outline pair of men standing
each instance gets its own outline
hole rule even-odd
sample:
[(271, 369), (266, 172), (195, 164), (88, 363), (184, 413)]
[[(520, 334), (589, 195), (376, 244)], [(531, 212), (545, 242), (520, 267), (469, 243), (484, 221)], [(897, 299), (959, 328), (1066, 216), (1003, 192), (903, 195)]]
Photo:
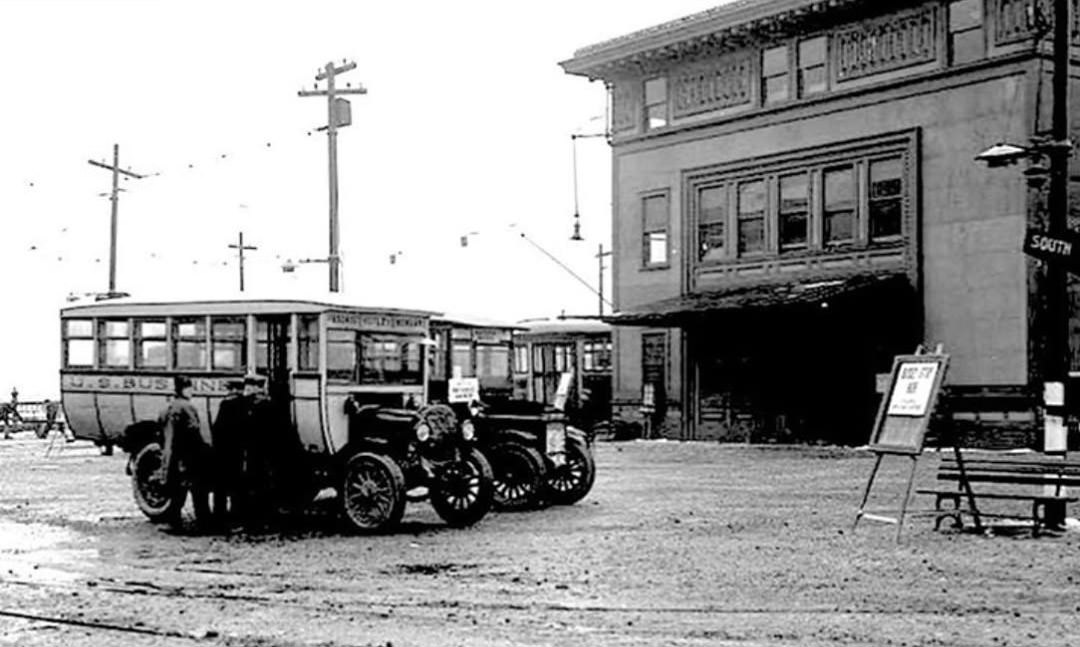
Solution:
[(201, 434), (198, 412), (191, 402), (191, 380), (179, 375), (175, 380), (175, 396), (161, 416), (164, 438), (162, 462), (166, 487), (176, 490), (182, 471), (190, 485), (197, 520), (214, 521), (216, 525), (225, 525), (228, 517), (242, 515), (248, 523), (263, 524), (272, 510), (276, 491), (277, 465), (283, 457), (276, 455), (274, 437), (281, 422), (264, 390), (265, 379), (256, 375), (227, 382), (228, 392), (211, 427), (211, 443), (207, 446)]

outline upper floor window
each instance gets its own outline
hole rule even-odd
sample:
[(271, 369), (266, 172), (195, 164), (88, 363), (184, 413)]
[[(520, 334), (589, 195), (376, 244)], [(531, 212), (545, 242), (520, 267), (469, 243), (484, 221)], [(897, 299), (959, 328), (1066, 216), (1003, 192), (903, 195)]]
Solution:
[(960, 64), (983, 59), (986, 52), (985, 35), (983, 25), (983, 0), (955, 0), (949, 3), (949, 45), (951, 61), (955, 64)]
[(662, 266), (668, 264), (668, 234), (669, 202), (666, 194), (645, 197), (642, 202), (643, 210), (643, 264), (647, 267)]
[(853, 242), (855, 233), (856, 200), (855, 193), (855, 177), (854, 166), (841, 167), (824, 171), (824, 207), (823, 211), (824, 229), (824, 239), (827, 244), (837, 244)]
[(73, 319), (65, 321), (64, 335), (65, 339), (65, 362), (68, 367), (92, 367), (94, 363), (94, 328), (92, 320), (78, 320)]
[(167, 329), (165, 320), (142, 320), (136, 322), (135, 334), (136, 352), (136, 366), (140, 368), (166, 368), (168, 356), (167, 343)]
[(900, 157), (871, 161), (869, 169), (869, 200), (868, 209), (871, 240), (897, 236), (902, 233), (902, 221), (903, 165)]
[(801, 249), (807, 247), (808, 237), (809, 205), (809, 177), (807, 173), (792, 174), (779, 177), (779, 242), (781, 250)]
[(826, 38), (822, 36), (800, 41), (798, 48), (798, 95), (803, 97), (822, 92), (827, 89), (826, 59)]
[(738, 190), (738, 222), (737, 226), (738, 240), (738, 251), (740, 255), (751, 253), (761, 252), (765, 250), (765, 220), (766, 192), (764, 179), (740, 183)]
[(663, 77), (657, 77), (646, 81), (644, 85), (646, 128), (650, 130), (668, 125), (668, 104), (667, 79)]
[(763, 103), (767, 105), (786, 100), (790, 97), (789, 84), (789, 62), (788, 47), (786, 45), (764, 50), (762, 54), (762, 93)]
[(698, 191), (698, 242), (699, 246), (698, 257), (700, 261), (718, 260), (724, 258), (726, 233), (725, 228), (728, 212), (727, 204), (728, 196), (726, 185), (705, 187)]
[(101, 342), (99, 349), (99, 365), (109, 367), (126, 367), (130, 366), (131, 352), (129, 333), (129, 324), (127, 320), (119, 320), (111, 321), (99, 321), (99, 338)]

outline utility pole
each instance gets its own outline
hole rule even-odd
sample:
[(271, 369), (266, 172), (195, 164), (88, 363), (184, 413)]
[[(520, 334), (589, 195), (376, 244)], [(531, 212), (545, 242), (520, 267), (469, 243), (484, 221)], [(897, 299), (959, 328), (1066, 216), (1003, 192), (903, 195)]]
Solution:
[(604, 305), (605, 301), (604, 294), (604, 258), (612, 255), (612, 251), (605, 251), (601, 242), (598, 247), (598, 252), (596, 256), (598, 260), (598, 267), (599, 275), (598, 280), (599, 314), (602, 318), (604, 314)]
[(119, 144), (113, 144), (113, 162), (111, 166), (92, 160), (88, 160), (89, 164), (112, 171), (112, 187), (110, 197), (111, 204), (110, 239), (109, 284), (108, 297), (118, 296), (116, 289), (117, 238), (118, 222), (118, 210), (119, 188), (118, 183), (120, 174), (140, 180), (146, 176), (119, 168)]
[(238, 242), (235, 244), (228, 244), (229, 249), (238, 249), (239, 265), (239, 288), (242, 293), (245, 288), (245, 284), (244, 280), (245, 276), (244, 264), (245, 256), (245, 251), (249, 250), (252, 251), (259, 249), (255, 246), (244, 246), (244, 240), (243, 233), (241, 230), (238, 234)]
[(337, 166), (337, 129), (351, 124), (350, 103), (345, 99), (341, 99), (338, 95), (366, 94), (367, 90), (361, 85), (354, 89), (348, 86), (344, 89), (336, 88), (336, 76), (356, 68), (356, 62), (344, 62), (340, 67), (335, 67), (331, 61), (315, 77), (316, 81), (327, 80), (327, 90), (313, 90), (302, 90), (297, 93), (299, 97), (322, 96), (327, 97), (327, 125), (317, 130), (327, 130), (328, 140), (329, 191), (329, 291), (339, 292), (340, 277)]
[[(1071, 0), (1055, 0), (1053, 20), (1053, 54), (1051, 143), (1045, 148), (1049, 159), (1049, 183), (1047, 201), (1047, 225), (1051, 236), (1064, 237), (1068, 231), (1068, 201), (1069, 161), (1072, 146), (1069, 140), (1069, 89), (1071, 6)], [(1043, 453), (1064, 456), (1067, 449), (1067, 428), (1065, 422), (1066, 389), (1071, 361), (1069, 320), (1070, 312), (1066, 267), (1060, 263), (1047, 263), (1045, 278), (1046, 353), (1044, 359), (1044, 395), (1046, 407)], [(1047, 524), (1062, 525), (1065, 520), (1065, 503), (1047, 504), (1045, 512)]]

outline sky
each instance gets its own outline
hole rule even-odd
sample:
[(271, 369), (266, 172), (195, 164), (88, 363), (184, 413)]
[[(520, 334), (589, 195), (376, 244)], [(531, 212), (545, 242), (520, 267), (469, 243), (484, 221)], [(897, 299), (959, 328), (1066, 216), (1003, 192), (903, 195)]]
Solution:
[(350, 96), (352, 123), (338, 134), (342, 292), (362, 304), (394, 303), (502, 320), (597, 312), (597, 295), (526, 240), (548, 251), (595, 288), (598, 244), (610, 248), (610, 150), (602, 138), (578, 140), (578, 203), (584, 242), (570, 242), (574, 209), (571, 133), (603, 133), (606, 100), (602, 84), (567, 75), (556, 65), (581, 47), (721, 4), (724, 0), (670, 0), (660, 3), (608, 0), (550, 0), (534, 3), (481, 0), (390, 2), (347, 1), (261, 2), (186, 0), (0, 0), (0, 82), (4, 97), (0, 127), (0, 267), (6, 294), (0, 323), (0, 401), (17, 387), (23, 401), (58, 395), (59, 311), (67, 296), (107, 290), (111, 173), (87, 161), (111, 162), (113, 144), (120, 145), (120, 166), (147, 177), (122, 181), (118, 208), (117, 289), (141, 297), (234, 294), (240, 277), (233, 244), (242, 230), (246, 245), (245, 282), (248, 292), (313, 296), (327, 293), (327, 265), (296, 262), (328, 255), (328, 153), (325, 133), (326, 98), (296, 96), (315, 87), (315, 74), (330, 61), (358, 65), (337, 81), (367, 88), (367, 94)]

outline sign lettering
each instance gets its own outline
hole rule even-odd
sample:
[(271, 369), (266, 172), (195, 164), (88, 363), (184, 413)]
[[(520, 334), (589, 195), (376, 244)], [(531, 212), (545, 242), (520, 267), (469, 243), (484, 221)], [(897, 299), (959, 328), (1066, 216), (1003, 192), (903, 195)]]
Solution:
[(427, 327), (427, 318), (417, 316), (372, 314), (345, 312), (329, 312), (327, 321), (333, 326), (353, 329), (374, 330), (381, 330), (399, 332), (426, 333)]
[(890, 399), (887, 414), (892, 415), (921, 417), (925, 416), (939, 365), (933, 362), (910, 362), (901, 364)]
[(1066, 231), (1059, 235), (1037, 230), (1028, 230), (1024, 243), (1024, 252), (1029, 255), (1048, 262), (1064, 262), (1072, 273), (1080, 273), (1080, 234), (1073, 231)]
[[(149, 393), (172, 394), (174, 386), (172, 377), (158, 375), (150, 376), (134, 375), (64, 374), (61, 379), (61, 390), (65, 392)], [(201, 377), (188, 375), (192, 381), (194, 394), (225, 394), (225, 382), (236, 377)]]
[(480, 400), (479, 383), (478, 378), (457, 378), (448, 381), (448, 401), (451, 403), (474, 402)]

